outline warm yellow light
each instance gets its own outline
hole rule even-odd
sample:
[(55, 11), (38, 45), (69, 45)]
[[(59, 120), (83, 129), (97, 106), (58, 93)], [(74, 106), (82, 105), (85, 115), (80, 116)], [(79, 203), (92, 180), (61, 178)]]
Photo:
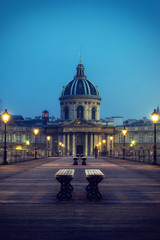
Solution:
[(26, 142), (26, 145), (30, 145), (30, 143), (28, 139)]
[(63, 147), (64, 147), (64, 144), (60, 145)]
[(101, 145), (101, 142), (99, 142), (99, 145)]
[(2, 119), (4, 123), (7, 123), (10, 117), (10, 115), (7, 111), (7, 109), (5, 109), (5, 111), (2, 115)]
[(113, 140), (113, 136), (110, 136), (110, 140)]
[(151, 116), (153, 123), (157, 123), (157, 122), (159, 118), (159, 116), (155, 108), (154, 111), (151, 115)]
[(47, 136), (47, 140), (50, 141), (51, 137), (49, 136)]
[(16, 148), (16, 150), (22, 150), (22, 147), (18, 145)]
[(104, 143), (106, 143), (106, 140), (104, 139), (101, 141)]
[(33, 130), (35, 135), (37, 135), (39, 133), (39, 129), (35, 129)]
[(122, 131), (123, 135), (125, 136), (127, 134), (127, 130), (124, 128)]
[(59, 145), (62, 145), (62, 142), (59, 142)]
[(135, 140), (132, 140), (131, 143), (133, 145), (135, 145)]

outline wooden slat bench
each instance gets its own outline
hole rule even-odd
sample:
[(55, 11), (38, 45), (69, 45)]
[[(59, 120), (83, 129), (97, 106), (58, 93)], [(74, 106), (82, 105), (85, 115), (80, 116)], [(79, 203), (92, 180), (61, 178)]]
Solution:
[(98, 187), (98, 183), (99, 183), (103, 180), (104, 176), (104, 174), (98, 169), (87, 169), (85, 170), (86, 178), (89, 183), (86, 188), (87, 194), (87, 198), (90, 200), (97, 200), (97, 201), (102, 199), (102, 195), (99, 191)]
[(71, 192), (73, 191), (73, 187), (70, 183), (74, 176), (75, 170), (73, 169), (60, 169), (54, 176), (57, 180), (57, 181), (61, 183), (60, 191), (57, 194), (57, 198), (60, 200), (66, 199), (64, 200), (69, 200), (73, 197), (72, 196)]

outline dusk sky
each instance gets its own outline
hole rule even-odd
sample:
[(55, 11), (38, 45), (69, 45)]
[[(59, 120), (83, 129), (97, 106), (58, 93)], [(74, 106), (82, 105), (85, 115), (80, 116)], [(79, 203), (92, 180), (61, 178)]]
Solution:
[(113, 116), (122, 116), (126, 119), (139, 119), (145, 116), (149, 118), (150, 115), (160, 102), (160, 0), (89, 0), (72, 1), (54, 0), (0, 0), (0, 80), (1, 84), (0, 101), (0, 112), (2, 113), (6, 107), (9, 113), (26, 117), (31, 117), (40, 116), (43, 110), (48, 110), (51, 116), (60, 117), (60, 109), (59, 98), (61, 94), (62, 87), (72, 80), (76, 72), (76, 67), (80, 60), (78, 52), (82, 52), (81, 58), (85, 68), (85, 74), (88, 80), (92, 81), (98, 88), (102, 99), (100, 115), (103, 118)]

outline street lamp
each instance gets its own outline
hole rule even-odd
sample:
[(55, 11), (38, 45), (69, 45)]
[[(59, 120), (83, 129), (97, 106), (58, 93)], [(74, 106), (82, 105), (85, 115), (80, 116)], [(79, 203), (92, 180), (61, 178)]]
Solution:
[(157, 161), (156, 147), (156, 125), (159, 118), (159, 116), (155, 108), (154, 111), (151, 115), (152, 120), (154, 124), (154, 159), (153, 164), (157, 164), (156, 159)]
[(9, 120), (10, 116), (10, 115), (7, 111), (7, 109), (5, 109), (5, 111), (2, 115), (2, 119), (5, 125), (5, 130), (4, 134), (5, 132), (4, 145), (4, 157), (3, 161), (4, 159), (3, 164), (6, 165), (8, 164), (7, 159), (7, 151), (6, 136), (7, 132), (6, 129), (6, 125)]
[(48, 146), (48, 158), (49, 156), (50, 144), (49, 144), (51, 137), (49, 136), (47, 136)]
[(124, 128), (122, 131), (124, 138), (123, 144), (124, 142), (123, 151), (123, 159), (125, 159), (125, 137), (127, 133), (127, 131), (125, 127)]
[(39, 129), (35, 128), (33, 131), (35, 135), (35, 159), (37, 159), (37, 148), (36, 141), (36, 137), (39, 132)]
[(110, 136), (110, 156), (112, 156), (112, 144), (113, 136)]

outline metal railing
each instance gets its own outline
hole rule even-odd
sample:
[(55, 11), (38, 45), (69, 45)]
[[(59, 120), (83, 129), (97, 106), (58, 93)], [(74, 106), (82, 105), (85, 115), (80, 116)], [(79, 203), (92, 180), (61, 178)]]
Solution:
[[(8, 164), (10, 164), (14, 163), (27, 161), (35, 159), (35, 151), (33, 150), (16, 150), (8, 149), (7, 154), (7, 160)], [(37, 158), (40, 158), (47, 157), (46, 152), (46, 150), (37, 150)], [(4, 151), (2, 150), (0, 150), (0, 164), (3, 164), (3, 157)]]
[[(147, 149), (145, 150), (138, 150), (130, 151), (126, 150), (125, 157), (124, 159), (131, 161), (139, 162), (144, 163), (153, 164), (153, 151), (149, 150), (151, 149)], [(123, 152), (121, 151), (117, 151), (113, 152), (113, 153), (111, 157), (122, 159), (123, 157)], [(160, 156), (158, 153), (157, 158), (157, 164), (160, 165)]]

